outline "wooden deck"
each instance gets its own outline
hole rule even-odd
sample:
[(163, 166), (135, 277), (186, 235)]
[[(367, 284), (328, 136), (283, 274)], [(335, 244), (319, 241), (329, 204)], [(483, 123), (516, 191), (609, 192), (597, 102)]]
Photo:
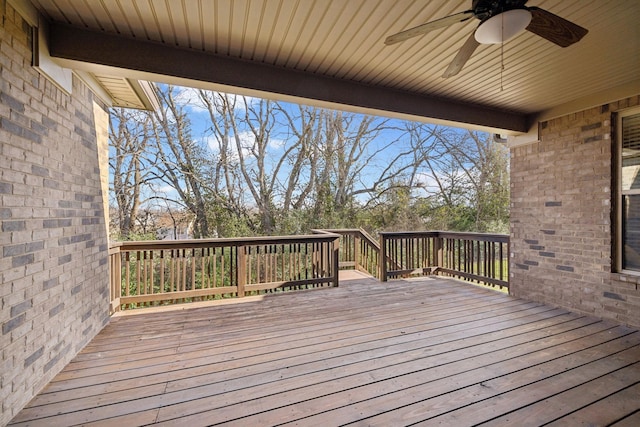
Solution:
[(492, 425), (640, 425), (640, 332), (635, 330), (451, 280), (430, 278), (401, 280), (384, 283), (351, 273), (352, 281), (343, 276), (340, 287), (280, 295), (222, 305), (121, 316), (114, 319), (12, 422), (16, 425), (111, 425), (119, 427), (154, 423), (192, 427), (219, 424), (246, 426), (279, 425), (434, 425), (457, 426), (481, 424)]

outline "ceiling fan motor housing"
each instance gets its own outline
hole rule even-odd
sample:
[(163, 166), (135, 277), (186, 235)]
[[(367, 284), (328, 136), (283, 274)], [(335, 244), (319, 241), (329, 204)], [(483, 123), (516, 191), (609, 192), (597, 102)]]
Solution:
[(524, 9), (527, 2), (527, 0), (472, 0), (472, 10), (475, 17), (483, 22), (494, 16), (495, 16), (503, 12), (515, 9)]
[[(526, 7), (527, 0), (472, 0), (472, 9), (452, 14), (388, 36), (385, 40), (385, 45), (391, 45), (443, 28), (469, 20), (472, 16), (481, 21), (477, 28), (467, 39), (443, 74), (443, 78), (448, 78), (458, 74), (480, 44), (490, 44), (503, 43), (521, 32), (526, 30), (561, 47), (567, 47), (579, 41), (587, 34), (588, 30), (548, 11), (534, 6)], [(500, 16), (502, 19), (491, 19)]]

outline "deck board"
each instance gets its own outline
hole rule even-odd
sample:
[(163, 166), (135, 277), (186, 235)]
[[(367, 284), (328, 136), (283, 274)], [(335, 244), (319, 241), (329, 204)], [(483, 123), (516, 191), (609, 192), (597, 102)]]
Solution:
[(221, 423), (228, 425), (405, 425), (417, 423), (424, 425), (539, 425), (547, 422), (633, 425), (640, 412), (640, 332), (614, 323), (523, 300), (457, 281), (439, 278), (408, 279), (381, 283), (356, 273), (347, 273), (353, 280), (341, 280), (341, 287), (255, 298), (242, 302), (183, 309), (161, 309), (116, 317), (83, 350), (13, 421), (13, 425), (104, 425), (123, 426), (152, 424), (199, 426)]

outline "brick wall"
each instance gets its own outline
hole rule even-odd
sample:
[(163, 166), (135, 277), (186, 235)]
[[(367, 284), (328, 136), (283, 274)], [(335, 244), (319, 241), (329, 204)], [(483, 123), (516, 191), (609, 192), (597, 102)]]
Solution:
[(640, 96), (631, 98), (540, 123), (540, 142), (511, 149), (511, 266), (510, 289), (515, 296), (548, 303), (634, 326), (640, 326), (640, 288), (638, 278), (612, 273), (612, 236), (611, 213), (613, 198), (612, 192), (613, 112), (639, 104)]
[(107, 242), (95, 127), (104, 129), (107, 123), (96, 123), (96, 117), (107, 117), (95, 101), (91, 92), (78, 80), (74, 78), (72, 95), (65, 94), (30, 66), (31, 53), (28, 26), (4, 0), (0, 0), (1, 25), (0, 30), (0, 262), (0, 393), (1, 405), (0, 426), (5, 424), (108, 322), (108, 283)]

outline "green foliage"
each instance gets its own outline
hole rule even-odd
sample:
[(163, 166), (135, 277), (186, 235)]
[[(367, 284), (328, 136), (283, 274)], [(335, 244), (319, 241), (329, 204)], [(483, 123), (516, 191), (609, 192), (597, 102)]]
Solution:
[(429, 230), (452, 231), (474, 231), (475, 215), (476, 211), (472, 206), (462, 205), (453, 205), (439, 204), (435, 201), (430, 199), (424, 199), (417, 203), (416, 209), (425, 221), (425, 228)]
[(156, 240), (157, 238), (156, 234), (153, 232), (141, 233), (143, 232), (133, 232), (126, 236), (119, 235), (112, 236), (114, 240), (119, 241), (149, 241)]

